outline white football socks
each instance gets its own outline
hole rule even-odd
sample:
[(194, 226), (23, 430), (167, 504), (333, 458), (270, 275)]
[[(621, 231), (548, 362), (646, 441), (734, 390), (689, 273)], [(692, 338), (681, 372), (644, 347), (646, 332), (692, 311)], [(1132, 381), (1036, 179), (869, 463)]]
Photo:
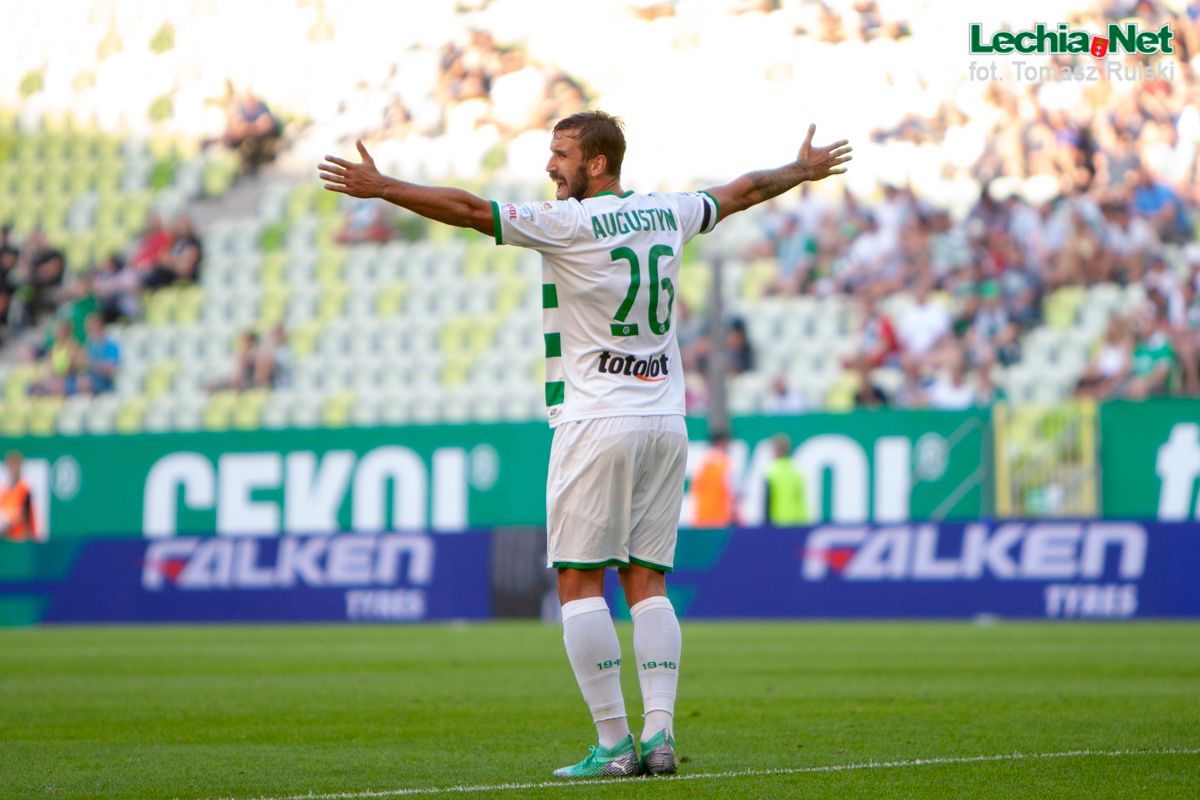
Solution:
[(620, 683), (620, 644), (604, 597), (592, 597), (568, 602), (562, 606), (563, 636), (567, 654), (583, 696), (595, 722), (601, 747), (610, 748), (630, 734)]
[(645, 720), (641, 741), (646, 741), (665, 728), (670, 736), (677, 690), (679, 661), (681, 652), (681, 634), (677, 617), (668, 598), (663, 595), (645, 599), (632, 607), (631, 612), (634, 628), (634, 648), (638, 675), (644, 702)]

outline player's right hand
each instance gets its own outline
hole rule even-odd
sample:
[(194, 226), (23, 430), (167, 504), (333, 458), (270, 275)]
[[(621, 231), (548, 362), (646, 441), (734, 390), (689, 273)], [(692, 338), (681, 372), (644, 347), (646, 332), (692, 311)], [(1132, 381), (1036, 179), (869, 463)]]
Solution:
[(355, 163), (330, 155), (325, 155), (325, 161), (319, 165), (319, 176), (325, 183), (324, 189), (361, 198), (372, 198), (380, 196), (384, 180), (373, 159), (360, 140), (355, 143), (362, 158), (362, 163)]
[(848, 140), (844, 139), (823, 147), (813, 147), (812, 142), (815, 131), (815, 124), (810, 124), (806, 138), (798, 154), (797, 160), (808, 167), (809, 176), (807, 180), (816, 181), (834, 174), (842, 174), (847, 170), (842, 164), (852, 159), (849, 154), (853, 149), (848, 145)]

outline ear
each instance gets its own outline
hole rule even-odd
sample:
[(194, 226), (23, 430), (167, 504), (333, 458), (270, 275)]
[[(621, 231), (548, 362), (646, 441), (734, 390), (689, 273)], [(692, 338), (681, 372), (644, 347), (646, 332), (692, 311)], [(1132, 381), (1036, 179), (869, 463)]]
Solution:
[(588, 172), (591, 177), (595, 178), (606, 173), (607, 169), (607, 159), (605, 155), (601, 154), (594, 157), (588, 162)]

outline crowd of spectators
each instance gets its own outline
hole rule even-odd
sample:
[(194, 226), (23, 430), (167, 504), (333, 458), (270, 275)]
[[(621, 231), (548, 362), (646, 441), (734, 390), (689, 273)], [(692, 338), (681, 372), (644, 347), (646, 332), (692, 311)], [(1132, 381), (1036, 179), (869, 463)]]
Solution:
[(235, 348), (233, 371), (225, 378), (213, 383), (208, 387), (210, 391), (225, 390), (239, 391), (253, 388), (280, 389), (291, 387), (293, 381), (294, 359), (289, 342), (286, 327), (277, 324), (264, 339), (255, 330), (246, 330), (241, 333)]
[(167, 227), (155, 211), (148, 214), (144, 230), (124, 252), (110, 254), (92, 269), (70, 270), (62, 250), (54, 246), (40, 230), (33, 230), (19, 242), (8, 226), (0, 227), (0, 345), (15, 348), (23, 361), (37, 364), (36, 377), (29, 387), (32, 394), (46, 396), (69, 396), (77, 394), (100, 394), (113, 390), (121, 351), (109, 328), (113, 323), (139, 319), (144, 295), (167, 286), (187, 286), (199, 281), (204, 249), (188, 217), (180, 215)]
[[(945, 98), (932, 115), (909, 114), (899, 125), (872, 134), (877, 145), (933, 145), (946, 154), (946, 177), (966, 176), (981, 183), (979, 196), (966, 215), (954, 214), (923, 196), (920, 184), (885, 185), (870, 204), (848, 191), (835, 199), (802, 190), (798, 203), (779, 203), (762, 215), (759, 241), (743, 255), (772, 259), (778, 268), (767, 293), (849, 297), (858, 309), (858, 349), (842, 366), (856, 376), (856, 403), (867, 406), (959, 408), (988, 403), (1002, 393), (993, 383), (993, 372), (1021, 360), (1021, 337), (1042, 322), (1043, 299), (1060, 287), (1140, 283), (1148, 295), (1143, 307), (1119, 312), (1079, 380), (1080, 396), (1138, 398), (1170, 393), (1200, 394), (1200, 246), (1196, 243), (1194, 210), (1200, 202), (1200, 73), (1188, 64), (1200, 55), (1200, 3), (1176, 12), (1151, 0), (1101, 3), (1068, 21), (1084, 29), (1135, 15), (1145, 25), (1173, 24), (1178, 47), (1172, 63), (1161, 57), (1129, 57), (1130, 65), (1174, 68), (1175, 79), (1072, 81), (992, 81), (981, 89), (981, 104), (967, 91)], [(832, 41), (866, 34), (847, 30), (842, 17), (822, 12), (823, 25), (806, 33)], [(893, 367), (905, 376), (902, 385), (882, 387), (872, 377), (880, 367)], [(893, 317), (883, 310), (882, 300), (903, 291), (913, 299)], [(854, 6), (862, 22), (878, 15), (873, 3)], [(772, 397), (785, 397), (791, 390), (780, 376), (773, 380)], [(885, 30), (902, 35), (903, 21)], [(1070, 57), (1060, 56), (1054, 65), (1067, 66)], [(889, 34), (872, 25), (873, 36)], [(825, 398), (807, 398), (818, 407)]]
[[(547, 131), (557, 120), (584, 109), (590, 100), (587, 88), (573, 76), (532, 56), (525, 42), (499, 42), (490, 31), (475, 28), (433, 50), (423, 46), (403, 56), (393, 67), (393, 74), (374, 87), (354, 90), (343, 100), (340, 120), (333, 124), (334, 135), (349, 146), (357, 137), (366, 141), (378, 159), (400, 158), (422, 151), (433, 141), (453, 142), (454, 156), (448, 165), (439, 159), (437, 169), (457, 169), (467, 175), (490, 173), (507, 160), (506, 148), (524, 133)], [(409, 164), (410, 171), (426, 168), (425, 162)]]
[[(521, 43), (500, 44), (489, 30), (474, 29), (463, 40), (446, 42), (440, 50), (437, 81), (429, 97), (443, 113), (437, 124), (444, 131), (449, 115), (470, 116), (475, 125), (494, 124), (503, 135), (511, 136), (527, 130), (546, 130), (557, 120), (583, 109), (588, 101), (583, 86), (561, 70), (539, 63)], [(393, 106), (391, 120), (397, 120), (403, 125), (412, 122), (412, 115), (402, 110)]]
[[(860, 326), (856, 351), (842, 365), (858, 377), (857, 403), (868, 406), (960, 408), (986, 404), (996, 397), (992, 368), (1016, 364), (1021, 358), (1021, 338), (1042, 322), (1043, 301), (1048, 293), (1067, 285), (1140, 283), (1148, 293), (1145, 305), (1113, 321), (1123, 334), (1113, 333), (1082, 382), (1080, 392), (1102, 397), (1142, 397), (1168, 393), (1200, 393), (1200, 246), (1174, 247), (1170, 241), (1177, 224), (1138, 204), (1135, 191), (1148, 174), (1139, 165), (1130, 174), (1133, 182), (1124, 200), (1101, 199), (1085, 187), (1037, 206), (1014, 196), (996, 198), (987, 188), (967, 217), (955, 224), (946, 212), (926, 205), (909, 190), (887, 187), (880, 202), (869, 208), (848, 194), (829, 202), (806, 197), (798, 208), (779, 207), (762, 217), (762, 237), (748, 255), (773, 255), (780, 269), (769, 293), (849, 297), (857, 307)], [(904, 374), (903, 386), (886, 392), (870, 377), (879, 367), (894, 367)], [(911, 299), (894, 317), (884, 310), (883, 299), (905, 292)], [(1118, 341), (1126, 342), (1123, 368), (1108, 349)], [(1166, 182), (1153, 182), (1149, 190), (1172, 191)]]

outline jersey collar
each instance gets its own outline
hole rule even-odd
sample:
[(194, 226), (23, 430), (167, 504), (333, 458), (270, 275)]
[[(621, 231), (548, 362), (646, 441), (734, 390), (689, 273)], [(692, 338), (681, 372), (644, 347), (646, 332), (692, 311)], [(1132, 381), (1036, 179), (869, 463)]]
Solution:
[(607, 195), (612, 196), (616, 196), (622, 198), (626, 198), (632, 195), (635, 192), (632, 190), (628, 190), (622, 194), (618, 195), (617, 196), (614, 192), (608, 191), (599, 192), (591, 197), (599, 197)]

